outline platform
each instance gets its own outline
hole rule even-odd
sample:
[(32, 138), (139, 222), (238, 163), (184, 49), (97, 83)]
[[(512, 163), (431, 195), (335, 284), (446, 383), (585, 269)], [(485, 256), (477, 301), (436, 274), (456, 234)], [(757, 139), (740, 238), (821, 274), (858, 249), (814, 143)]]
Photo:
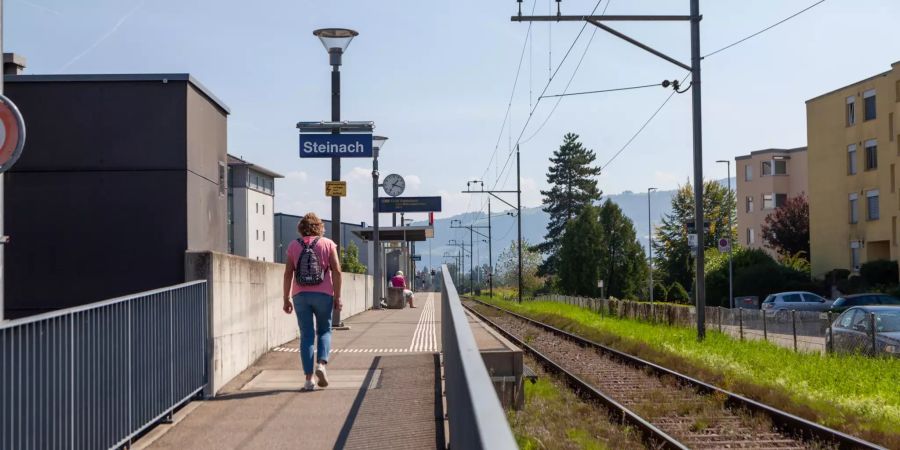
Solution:
[(328, 369), (331, 386), (312, 392), (299, 392), (303, 380), (296, 341), (275, 348), (223, 388), (219, 395), (210, 400), (192, 403), (190, 413), (178, 418), (174, 425), (161, 426), (136, 443), (135, 448), (172, 449), (264, 449), (278, 448), (330, 449), (334, 448), (399, 449), (444, 448), (444, 429), (440, 377), (440, 296), (434, 293), (418, 293), (415, 309), (367, 311), (344, 321), (351, 329), (334, 331)]

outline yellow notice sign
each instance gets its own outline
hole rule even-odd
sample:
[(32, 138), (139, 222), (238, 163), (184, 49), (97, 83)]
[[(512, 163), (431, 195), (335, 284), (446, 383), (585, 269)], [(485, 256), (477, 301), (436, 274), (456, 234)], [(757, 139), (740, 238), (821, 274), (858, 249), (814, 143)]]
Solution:
[(333, 197), (347, 197), (347, 185), (345, 181), (326, 181), (325, 189), (326, 193), (326, 196)]

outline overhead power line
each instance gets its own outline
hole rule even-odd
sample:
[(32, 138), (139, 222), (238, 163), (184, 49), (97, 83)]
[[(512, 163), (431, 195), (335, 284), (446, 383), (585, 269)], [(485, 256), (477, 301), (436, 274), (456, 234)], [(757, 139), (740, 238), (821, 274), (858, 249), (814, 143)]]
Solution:
[(579, 92), (548, 95), (542, 96), (545, 98), (561, 97), (583, 95), (601, 93), (605, 93), (622, 91), (633, 90), (652, 87), (661, 87), (661, 83), (653, 83), (644, 85), (616, 88), (605, 89), (601, 90), (587, 91)]
[(819, 0), (811, 5), (784, 19), (757, 32), (752, 34), (701, 57), (703, 59), (716, 54), (740, 44), (769, 30), (796, 17), (805, 12), (825, 2), (827, 0)]

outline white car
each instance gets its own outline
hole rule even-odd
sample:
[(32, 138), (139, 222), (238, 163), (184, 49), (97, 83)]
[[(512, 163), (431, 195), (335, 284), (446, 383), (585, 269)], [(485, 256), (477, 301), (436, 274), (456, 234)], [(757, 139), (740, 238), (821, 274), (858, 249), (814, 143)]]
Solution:
[(831, 306), (833, 302), (811, 292), (798, 291), (771, 294), (762, 303), (761, 308), (767, 316), (774, 316), (779, 319), (787, 319), (791, 310), (800, 311), (810, 311), (823, 312), (828, 310)]

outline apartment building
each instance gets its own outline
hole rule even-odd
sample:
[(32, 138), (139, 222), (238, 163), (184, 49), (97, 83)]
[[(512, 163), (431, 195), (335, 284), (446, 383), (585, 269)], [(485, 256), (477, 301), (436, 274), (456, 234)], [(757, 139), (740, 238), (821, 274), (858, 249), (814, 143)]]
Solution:
[(228, 196), (228, 247), (229, 253), (257, 260), (272, 262), (276, 260), (273, 250), (274, 234), (274, 179), (284, 177), (277, 173), (228, 154), (229, 191)]
[(900, 155), (900, 147), (895, 124), (895, 114), (900, 112), (900, 61), (888, 71), (806, 101), (809, 160), (809, 184), (812, 272), (815, 277), (835, 268), (856, 270), (867, 261), (898, 258), (897, 217), (900, 210), (896, 188), (896, 164)]
[(783, 205), (788, 199), (806, 193), (808, 188), (807, 147), (789, 149), (767, 149), (754, 151), (747, 155), (735, 157), (737, 186), (736, 194), (738, 227), (736, 239), (743, 246), (748, 248), (763, 249), (775, 256), (774, 251), (765, 247), (761, 234), (761, 230), (767, 216), (776, 208)]

